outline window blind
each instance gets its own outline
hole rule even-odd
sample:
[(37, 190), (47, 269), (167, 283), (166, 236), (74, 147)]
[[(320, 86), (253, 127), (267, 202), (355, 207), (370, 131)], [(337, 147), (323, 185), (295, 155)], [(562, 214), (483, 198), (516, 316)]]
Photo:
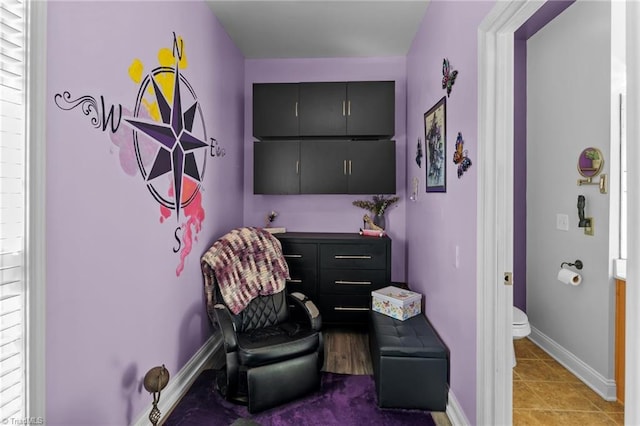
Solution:
[(3, 0), (0, 4), (0, 423), (9, 424), (25, 416), (25, 323), (25, 291), (24, 272), (25, 256), (25, 203), (26, 101), (25, 61), (26, 47), (26, 0)]

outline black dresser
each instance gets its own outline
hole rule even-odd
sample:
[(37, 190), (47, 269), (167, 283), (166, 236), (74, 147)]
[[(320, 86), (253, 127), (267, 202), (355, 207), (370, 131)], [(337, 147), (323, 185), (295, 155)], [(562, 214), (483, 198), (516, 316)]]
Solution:
[(324, 324), (359, 325), (367, 324), (371, 303), (371, 291), (391, 285), (391, 240), (387, 237), (371, 237), (361, 236), (355, 233), (324, 233), (291, 232), (275, 235), (282, 243), (283, 251), (289, 265), (291, 279), (287, 283), (288, 292), (299, 291), (305, 294), (317, 304)]

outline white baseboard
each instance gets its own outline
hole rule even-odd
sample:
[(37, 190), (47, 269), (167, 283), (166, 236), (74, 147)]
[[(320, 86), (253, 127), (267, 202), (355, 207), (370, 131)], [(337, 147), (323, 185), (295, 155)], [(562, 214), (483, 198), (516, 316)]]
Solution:
[(446, 410), (446, 414), (451, 422), (452, 426), (466, 426), (471, 425), (471, 423), (466, 416), (452, 390), (450, 388), (448, 395), (448, 402)]
[(616, 385), (614, 380), (607, 379), (573, 354), (562, 346), (536, 328), (531, 325), (531, 332), (529, 339), (543, 349), (552, 357), (570, 371), (603, 398), (608, 401), (616, 401)]
[[(158, 408), (162, 414), (158, 424), (162, 424), (175, 406), (185, 394), (193, 382), (204, 368), (206, 363), (222, 344), (222, 338), (217, 334), (213, 334), (175, 376), (171, 376), (166, 388), (161, 393), (161, 397), (158, 403)], [(131, 425), (137, 426), (149, 426), (151, 423), (148, 417), (152, 407), (152, 401), (148, 406)]]

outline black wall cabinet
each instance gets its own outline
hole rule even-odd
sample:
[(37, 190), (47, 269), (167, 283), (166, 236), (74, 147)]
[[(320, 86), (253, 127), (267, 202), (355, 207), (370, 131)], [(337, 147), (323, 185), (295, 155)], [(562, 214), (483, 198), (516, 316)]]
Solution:
[(386, 140), (366, 141), (305, 140), (300, 143), (300, 171), (301, 175), (300, 184), (301, 193), (320, 194), (391, 194), (396, 192), (395, 183), (395, 142)]
[(347, 135), (354, 137), (366, 137), (372, 135), (380, 135), (389, 138), (395, 134), (395, 86), (394, 82), (349, 82), (347, 85)]
[(262, 138), (276, 138), (298, 137), (298, 99), (299, 85), (296, 83), (276, 83), (274, 84), (254, 84), (253, 89), (253, 132), (254, 136)]
[(324, 82), (320, 83), (301, 83), (299, 90), (300, 107), (299, 130), (301, 136), (318, 137), (343, 136), (347, 136), (347, 117), (346, 113), (347, 97), (346, 83), (341, 83)]
[(378, 138), (390, 138), (395, 132), (395, 81), (368, 81), (364, 82), (275, 83), (257, 83), (253, 85), (253, 136), (259, 139), (299, 137), (319, 137)]
[(254, 142), (254, 194), (392, 194), (396, 192), (395, 183), (395, 141), (384, 140), (368, 141), (324, 140), (304, 140), (300, 141), (262, 141)]
[(273, 83), (257, 83), (253, 85), (253, 134), (262, 141), (254, 143), (254, 194), (395, 194), (395, 142), (388, 140), (395, 132), (395, 81), (368, 81), (363, 82)]
[(265, 141), (261, 142), (254, 142), (254, 194), (300, 194), (299, 161), (299, 152), (300, 146), (298, 141)]

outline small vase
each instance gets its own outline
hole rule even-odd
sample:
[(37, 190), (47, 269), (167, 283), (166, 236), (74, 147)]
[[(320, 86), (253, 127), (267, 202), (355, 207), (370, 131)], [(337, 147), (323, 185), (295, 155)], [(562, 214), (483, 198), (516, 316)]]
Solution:
[(383, 229), (385, 229), (386, 224), (385, 217), (384, 215), (380, 215), (376, 214), (373, 218), (373, 223)]

